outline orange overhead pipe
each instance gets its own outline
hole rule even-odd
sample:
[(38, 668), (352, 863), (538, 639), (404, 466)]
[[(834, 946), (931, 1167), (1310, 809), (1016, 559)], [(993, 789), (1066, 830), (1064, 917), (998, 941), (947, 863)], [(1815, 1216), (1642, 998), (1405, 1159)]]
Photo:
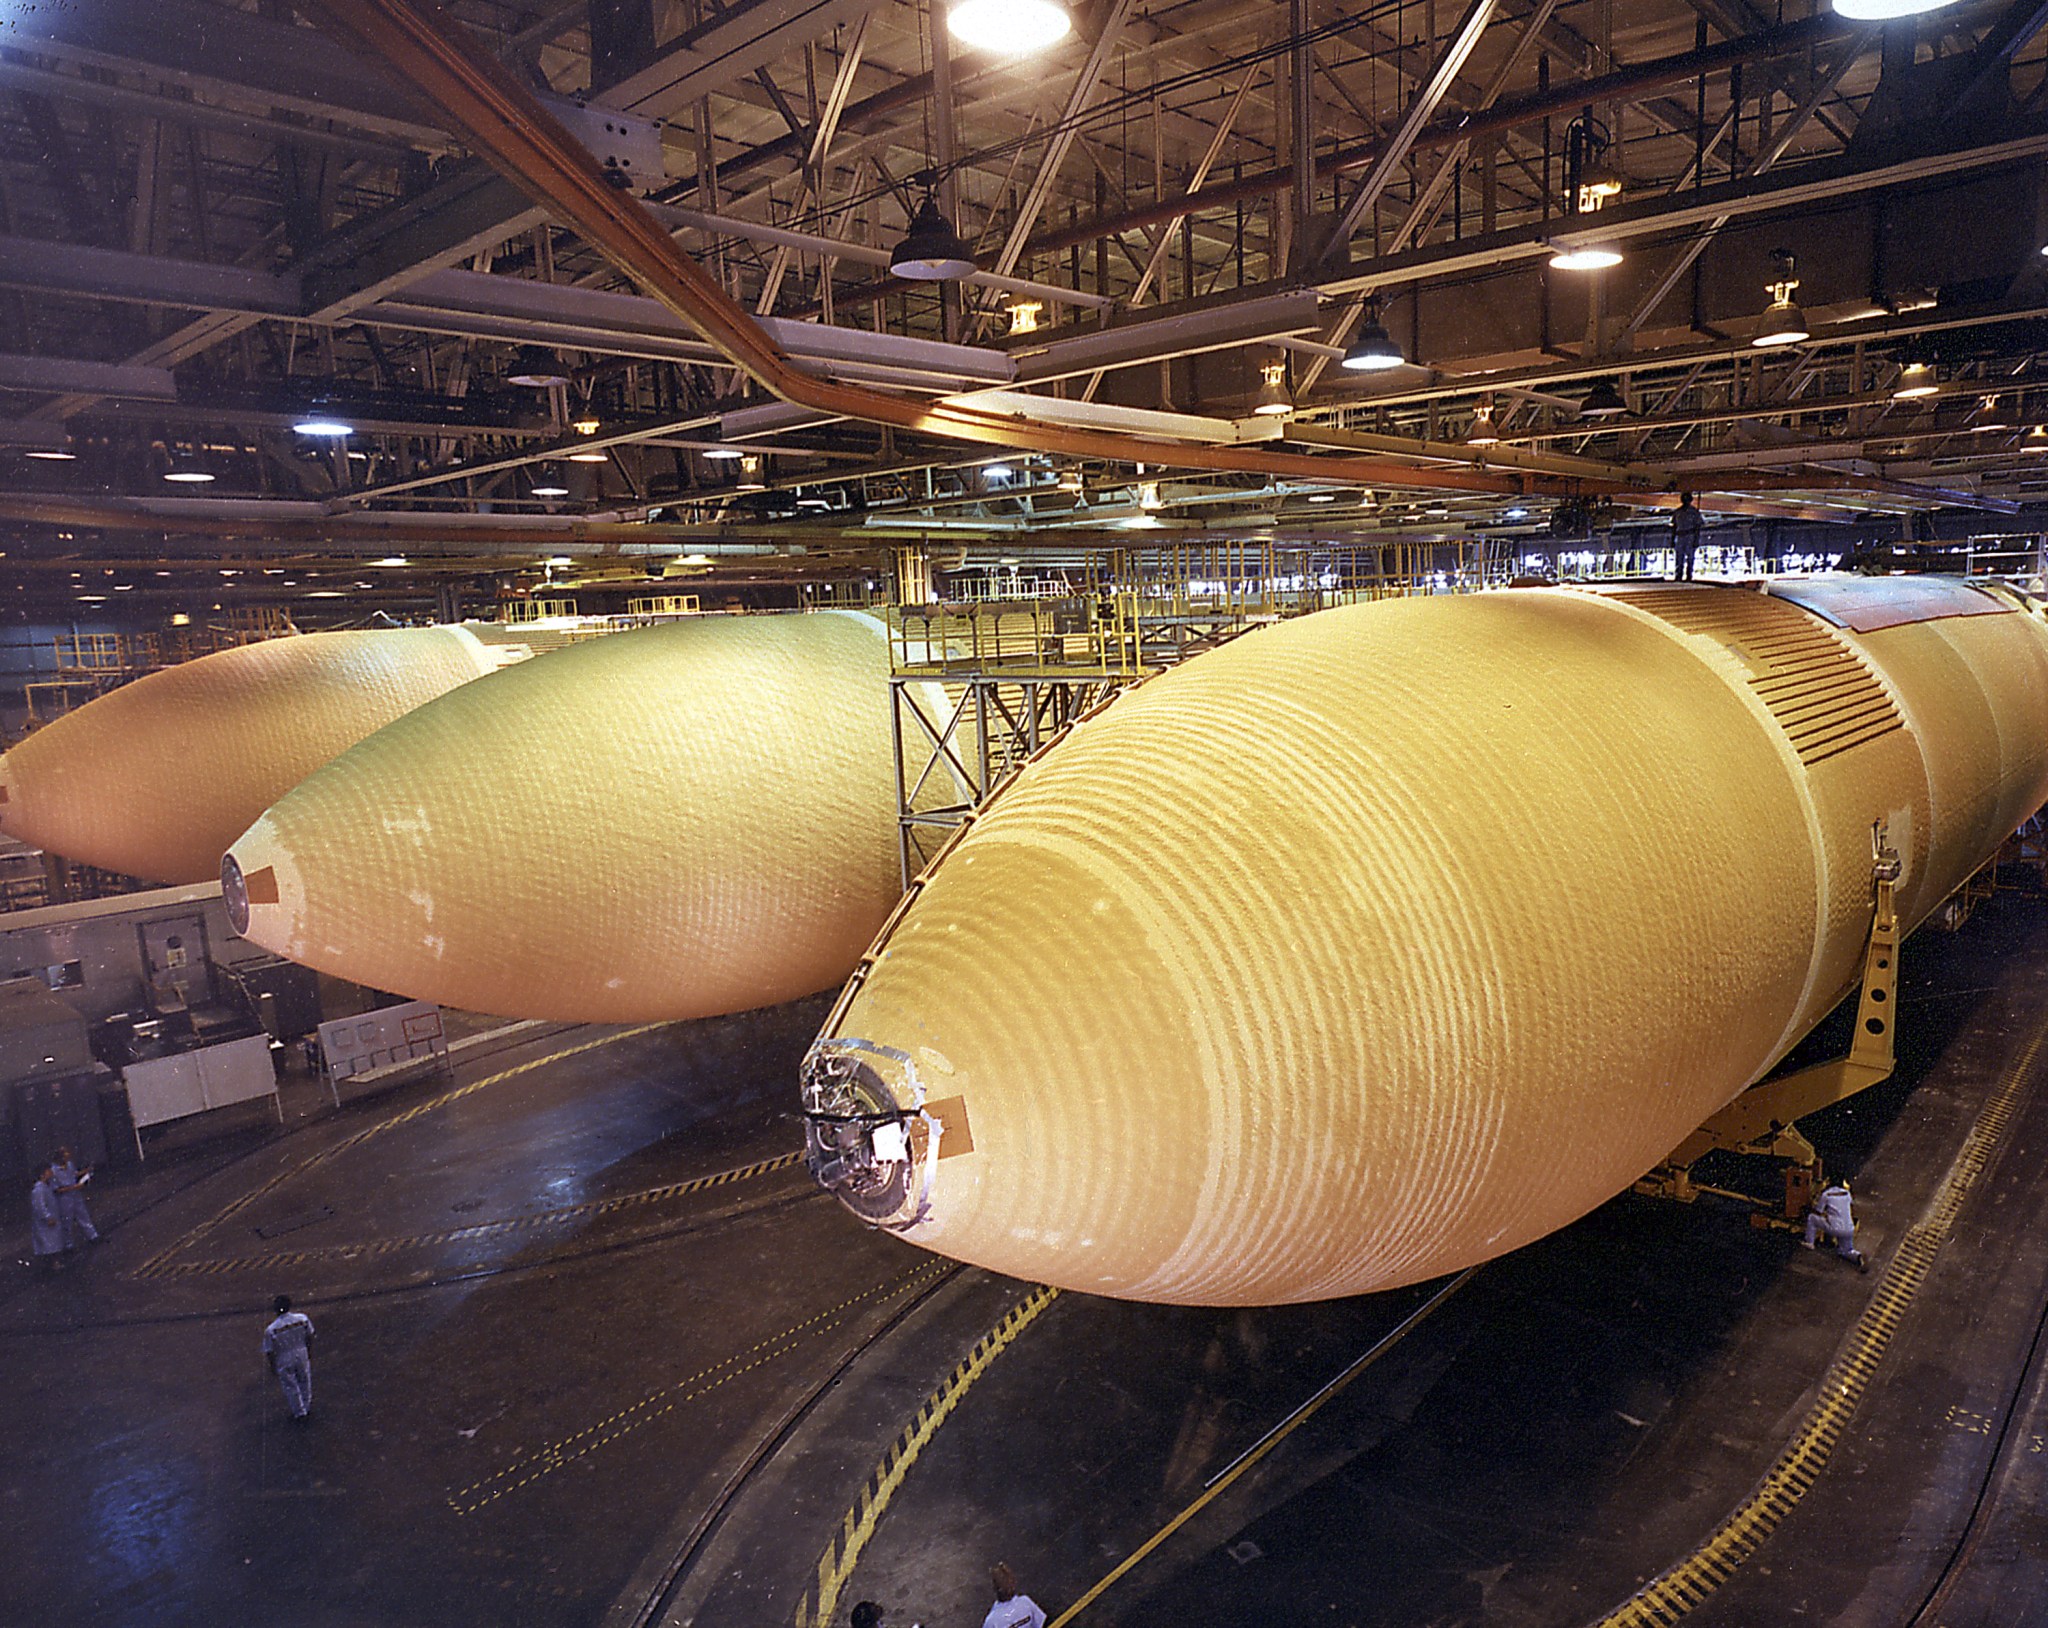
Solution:
[(1367, 485), (1508, 495), (1618, 492), (1618, 483), (1506, 475), (1473, 468), (1425, 469), (1395, 461), (1315, 456), (1254, 447), (1204, 446), (1010, 419), (821, 379), (796, 369), (755, 320), (679, 247), (665, 228), (627, 194), (611, 186), (587, 152), (534, 96), (469, 37), (463, 26), (427, 0), (318, 0), (322, 9), (447, 116), (453, 131), (607, 255), (658, 300), (689, 322), (726, 357), (779, 397), (814, 410), (968, 442), (1066, 455), (1284, 477), (1347, 480)]

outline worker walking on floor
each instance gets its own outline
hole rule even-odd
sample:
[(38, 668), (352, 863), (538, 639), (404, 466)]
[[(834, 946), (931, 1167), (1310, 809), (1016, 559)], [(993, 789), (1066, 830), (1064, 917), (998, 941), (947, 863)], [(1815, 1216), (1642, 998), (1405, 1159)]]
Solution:
[(983, 1628), (1045, 1628), (1046, 1614), (1029, 1596), (1020, 1592), (1017, 1579), (1012, 1569), (1005, 1563), (998, 1563), (992, 1569), (991, 1577), (995, 1601), (984, 1620)]
[(82, 1173), (76, 1168), (74, 1150), (66, 1146), (59, 1148), (52, 1162), (53, 1182), (57, 1198), (64, 1247), (68, 1250), (83, 1244), (97, 1243), (101, 1237), (91, 1218), (84, 1194), (84, 1186), (93, 1171), (90, 1166)]
[(1808, 1212), (1805, 1223), (1804, 1248), (1815, 1249), (1822, 1233), (1831, 1239), (1838, 1254), (1856, 1265), (1860, 1271), (1868, 1272), (1868, 1263), (1854, 1245), (1855, 1230), (1849, 1184), (1846, 1180), (1838, 1180), (1823, 1189)]
[(46, 1163), (39, 1167), (37, 1179), (30, 1192), (32, 1247), (38, 1269), (45, 1272), (55, 1271), (61, 1265), (64, 1243), (60, 1205), (50, 1164)]
[(274, 1302), (275, 1316), (265, 1329), (262, 1347), (268, 1365), (277, 1378), (291, 1415), (296, 1421), (308, 1417), (312, 1396), (312, 1376), (309, 1345), (314, 1333), (312, 1321), (302, 1313), (293, 1311), (290, 1296), (280, 1294)]

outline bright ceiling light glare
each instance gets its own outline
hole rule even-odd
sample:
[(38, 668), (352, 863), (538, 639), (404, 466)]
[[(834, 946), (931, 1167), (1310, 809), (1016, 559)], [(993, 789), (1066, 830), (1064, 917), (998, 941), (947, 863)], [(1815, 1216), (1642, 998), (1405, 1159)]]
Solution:
[(381, 567), (403, 567), (410, 564), (409, 558), (402, 555), (389, 555), (376, 560), (372, 563)]
[(181, 457), (174, 460), (163, 477), (166, 482), (184, 485), (210, 484), (217, 478), (212, 471), (191, 458)]
[(316, 411), (309, 413), (294, 423), (292, 427), (295, 433), (311, 437), (331, 439), (345, 437), (354, 433), (352, 424), (330, 413)]
[(1549, 262), (1551, 269), (1578, 272), (1588, 272), (1609, 269), (1622, 263), (1623, 256), (1619, 250), (1605, 245), (1562, 246), (1555, 250)]
[(1938, 388), (1936, 370), (1931, 363), (1924, 361), (1911, 361), (1903, 367), (1893, 389), (1892, 399), (1899, 401), (1924, 398), (1936, 395)]
[(2020, 450), (2027, 454), (2048, 454), (2048, 425), (2036, 424), (2022, 444)]
[(345, 597), (344, 591), (333, 589), (316, 589), (307, 591), (306, 597), (312, 599), (337, 599)]
[(982, 473), (986, 479), (1008, 481), (1014, 474), (1014, 468), (1008, 464), (1000, 462), (992, 462), (982, 466)]
[(1493, 409), (1491, 403), (1483, 403), (1477, 408), (1471, 428), (1465, 439), (1465, 444), (1476, 449), (1490, 448), (1499, 444), (1500, 438), (1493, 415)]
[(567, 454), (567, 461), (572, 462), (590, 464), (604, 463), (609, 461), (609, 454), (601, 450), (586, 449)]
[(552, 466), (544, 465), (534, 478), (531, 490), (533, 496), (546, 499), (565, 497), (569, 495), (569, 488), (558, 470)]
[(1048, 49), (1072, 33), (1072, 18), (1066, 6), (1057, 0), (956, 0), (946, 8), (946, 21), (949, 34), (964, 45), (999, 56), (1018, 57)]
[(739, 460), (747, 455), (740, 449), (720, 446), (704, 449), (702, 454), (707, 460), (724, 461)]
[(69, 449), (52, 447), (29, 448), (24, 454), (27, 458), (45, 461), (76, 461), (76, 454)]
[(1929, 13), (1953, 4), (1957, 0), (1835, 0), (1832, 10), (1843, 19), (1880, 23)]

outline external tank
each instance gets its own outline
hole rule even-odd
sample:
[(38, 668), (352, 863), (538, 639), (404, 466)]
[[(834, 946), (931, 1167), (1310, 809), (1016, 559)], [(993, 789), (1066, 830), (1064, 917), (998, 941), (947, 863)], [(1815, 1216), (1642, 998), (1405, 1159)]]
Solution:
[(1877, 828), (1903, 861), (1896, 908), (1908, 928), (1928, 915), (2048, 796), (2048, 628), (2017, 596), (1944, 580), (1823, 578), (1758, 587), (1652, 585), (1417, 598), (1332, 610), (1248, 635), (1130, 690), (1025, 768), (940, 858), (869, 952), (804, 1066), (811, 1168), (856, 1214), (937, 1252), (1033, 1281), (1141, 1300), (1213, 1305), (1294, 1302), (1400, 1286), (1485, 1261), (1560, 1228), (1626, 1187), (1781, 1058), (1852, 986), (1871, 921)]
[(890, 646), (885, 624), (859, 612), (705, 617), (612, 635), (494, 675), (410, 713), (304, 781), (233, 843), (222, 873), (236, 930), (284, 957), (382, 989), (492, 1014), (602, 1023), (694, 1018), (763, 1006), (832, 988), (844, 979), (902, 892), (889, 706)]
[(214, 879), (227, 845), (265, 808), (319, 766), (405, 712), (529, 652), (523, 644), (487, 644), (466, 628), (440, 627), (294, 635), (226, 649), (145, 676), (52, 721), (0, 756), (0, 832), (65, 858), (160, 882), (189, 883)]

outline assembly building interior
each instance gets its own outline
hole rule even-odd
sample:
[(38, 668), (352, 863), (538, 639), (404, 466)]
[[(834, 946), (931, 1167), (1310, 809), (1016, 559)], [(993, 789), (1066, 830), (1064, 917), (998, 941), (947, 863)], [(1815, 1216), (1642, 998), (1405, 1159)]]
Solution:
[(2048, 0), (349, 0), (0, 0), (0, 1130), (13, 1264), (0, 1287), (0, 1622), (320, 1628), (1158, 1628), (1190, 1622), (1360, 1628), (2025, 1628), (2048, 1614)]

